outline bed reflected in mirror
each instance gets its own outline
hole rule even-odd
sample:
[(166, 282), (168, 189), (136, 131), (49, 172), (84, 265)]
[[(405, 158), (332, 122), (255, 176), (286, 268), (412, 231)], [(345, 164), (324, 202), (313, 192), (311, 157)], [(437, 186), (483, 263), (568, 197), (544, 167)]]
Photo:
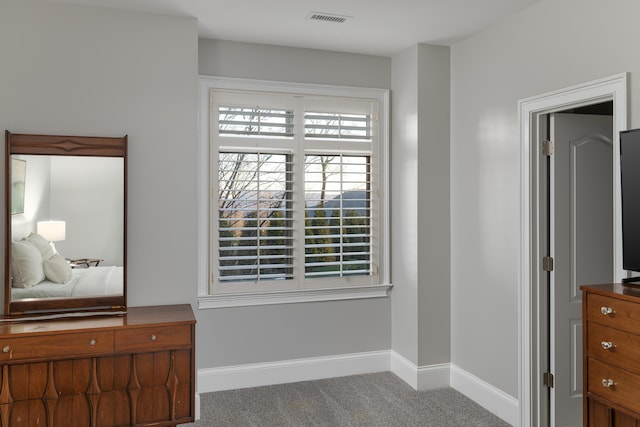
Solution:
[[(13, 135), (7, 132), (7, 145), (11, 152), (9, 165), (19, 164), (24, 166), (22, 213), (14, 204), (17, 197), (8, 197), (8, 234), (6, 266), (5, 313), (11, 315), (42, 311), (63, 311), (71, 309), (119, 309), (125, 307), (126, 283), (125, 265), (126, 261), (126, 138), (55, 137), (32, 135)], [(114, 144), (120, 147), (113, 152), (123, 155), (114, 155), (108, 145)], [(38, 137), (55, 138), (51, 141), (41, 141)]]

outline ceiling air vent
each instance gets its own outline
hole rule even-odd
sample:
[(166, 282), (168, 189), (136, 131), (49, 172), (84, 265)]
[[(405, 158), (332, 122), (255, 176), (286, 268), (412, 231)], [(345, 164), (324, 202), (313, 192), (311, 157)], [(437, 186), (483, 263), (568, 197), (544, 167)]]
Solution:
[(348, 20), (353, 18), (348, 16), (332, 14), (319, 12), (310, 12), (306, 18), (308, 20), (326, 22), (339, 23), (343, 23)]

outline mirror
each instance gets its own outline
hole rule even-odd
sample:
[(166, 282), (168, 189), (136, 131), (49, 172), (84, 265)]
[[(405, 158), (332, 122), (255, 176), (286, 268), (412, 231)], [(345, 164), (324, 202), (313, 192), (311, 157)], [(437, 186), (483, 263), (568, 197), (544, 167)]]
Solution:
[(6, 221), (5, 256), (5, 316), (17, 316), (25, 314), (79, 310), (121, 310), (126, 307), (126, 239), (127, 137), (92, 137), (16, 134), (6, 131), (5, 186)]

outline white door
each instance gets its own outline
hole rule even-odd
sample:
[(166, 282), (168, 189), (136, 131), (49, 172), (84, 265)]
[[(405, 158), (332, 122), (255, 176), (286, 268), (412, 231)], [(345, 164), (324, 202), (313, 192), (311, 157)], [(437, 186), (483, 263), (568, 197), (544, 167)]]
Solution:
[(550, 134), (554, 147), (550, 162), (550, 218), (549, 230), (551, 256), (555, 262), (550, 276), (550, 369), (554, 376), (554, 385), (550, 392), (550, 411), (551, 425), (557, 427), (582, 426), (582, 316), (580, 284), (612, 282), (614, 278), (613, 255), (613, 160), (612, 143), (613, 125), (612, 116), (554, 113), (550, 119)]

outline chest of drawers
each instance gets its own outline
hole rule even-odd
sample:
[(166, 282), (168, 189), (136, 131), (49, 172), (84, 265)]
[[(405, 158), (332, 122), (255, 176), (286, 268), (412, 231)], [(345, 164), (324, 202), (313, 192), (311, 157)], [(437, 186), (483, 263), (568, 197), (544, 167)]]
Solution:
[(195, 373), (194, 357), (195, 321), (190, 305), (130, 307), (124, 315), (0, 323), (0, 427), (38, 426), (58, 427), (172, 426), (194, 420)]
[(583, 297), (583, 385), (585, 392), (583, 404), (583, 425), (593, 427), (640, 427), (640, 287), (632, 285), (608, 284), (598, 285), (582, 286)]

